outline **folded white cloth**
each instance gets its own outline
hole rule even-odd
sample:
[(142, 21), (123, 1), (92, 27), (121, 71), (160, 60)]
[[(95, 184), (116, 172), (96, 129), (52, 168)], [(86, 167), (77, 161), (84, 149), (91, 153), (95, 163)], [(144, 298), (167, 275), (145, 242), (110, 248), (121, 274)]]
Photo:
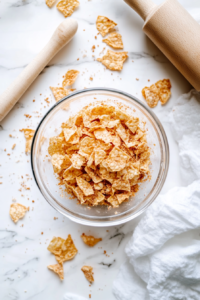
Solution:
[(200, 178), (200, 104), (200, 93), (193, 90), (188, 94), (182, 95), (178, 100), (176, 105), (174, 107), (172, 112), (170, 116), (171, 126), (175, 138), (178, 143), (179, 147), (179, 153), (181, 161), (181, 170), (182, 176), (186, 184), (192, 183), (196, 179)]
[(174, 188), (164, 195), (160, 195), (148, 209), (136, 228), (132, 237), (125, 249), (128, 260), (121, 268), (118, 276), (113, 285), (113, 290), (114, 294), (118, 300), (169, 300), (173, 299), (190, 300), (199, 300), (200, 298), (200, 197), (200, 170), (200, 94), (193, 90), (191, 92), (179, 98), (170, 115), (170, 120), (176, 141), (178, 142), (181, 161), (181, 172), (186, 183), (194, 182), (186, 187), (178, 187)]
[(83, 297), (76, 294), (71, 293), (67, 293), (63, 296), (63, 300), (87, 300), (87, 299)]

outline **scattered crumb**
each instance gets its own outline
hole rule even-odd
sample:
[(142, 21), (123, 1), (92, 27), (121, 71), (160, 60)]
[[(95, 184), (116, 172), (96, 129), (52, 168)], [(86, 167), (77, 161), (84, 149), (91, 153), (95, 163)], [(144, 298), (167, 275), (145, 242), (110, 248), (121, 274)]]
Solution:
[(24, 114), (25, 117), (27, 118), (31, 118), (32, 116), (28, 114)]
[(49, 98), (48, 97), (45, 99), (43, 100), (46, 101), (48, 103), (50, 103), (49, 99), (48, 101)]

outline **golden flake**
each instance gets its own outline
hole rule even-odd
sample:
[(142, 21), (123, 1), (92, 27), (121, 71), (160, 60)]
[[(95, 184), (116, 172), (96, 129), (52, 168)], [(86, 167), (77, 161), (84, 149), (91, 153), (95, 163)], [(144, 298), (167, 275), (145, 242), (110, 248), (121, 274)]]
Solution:
[(156, 89), (155, 85), (152, 85), (152, 86), (148, 88), (148, 87), (143, 88), (142, 93), (142, 94), (146, 101), (149, 106), (149, 107), (154, 108), (156, 106), (157, 106), (159, 100), (159, 96), (157, 91), (157, 87)]
[(46, 0), (46, 5), (50, 8), (53, 6), (56, 1), (57, 0)]
[(73, 167), (74, 166), (70, 166), (69, 168), (65, 170), (63, 174), (63, 178), (67, 181), (72, 180), (81, 175), (82, 173), (82, 171)]
[(64, 275), (63, 264), (54, 264), (56, 265), (51, 265), (47, 266), (49, 270), (50, 269), (51, 270), (58, 275), (61, 280), (65, 279), (64, 278)]
[(18, 220), (24, 217), (26, 212), (28, 211), (28, 208), (21, 204), (17, 203), (12, 203), (10, 206), (10, 213), (9, 211), (11, 219), (16, 223), (18, 222)]
[(118, 24), (108, 18), (104, 16), (98, 16), (96, 22), (96, 27), (99, 32), (100, 32), (103, 37), (115, 27)]
[(86, 201), (90, 202), (93, 206), (97, 205), (104, 200), (105, 196), (99, 191), (95, 190), (93, 195), (87, 196), (84, 197), (85, 201)]
[(93, 272), (93, 268), (89, 266), (83, 266), (81, 269), (83, 272), (86, 278), (90, 283), (94, 282), (93, 274), (92, 270)]
[(69, 94), (69, 91), (65, 89), (62, 87), (50, 87), (50, 90), (51, 88), (53, 94), (56, 101), (57, 102)]
[(94, 190), (93, 189), (89, 182), (86, 181), (80, 177), (76, 177), (77, 184), (84, 194), (86, 196), (92, 195), (94, 194)]
[(105, 55), (101, 58), (97, 58), (97, 61), (101, 62), (104, 65), (109, 69), (115, 71), (119, 71), (123, 69), (123, 64), (128, 57), (127, 52), (116, 52), (109, 50), (108, 49), (106, 55)]
[(120, 205), (123, 201), (124, 203), (124, 200), (129, 199), (130, 195), (130, 193), (128, 192), (122, 192), (124, 193), (116, 194), (115, 195)]
[(101, 181), (103, 180), (96, 174), (98, 173), (95, 173), (95, 171), (88, 167), (85, 167), (85, 170), (87, 173), (92, 179), (94, 183), (99, 183)]
[(61, 0), (61, 2), (60, 0), (56, 6), (59, 11), (66, 17), (64, 18), (71, 16), (73, 13), (75, 8), (79, 6), (79, 4), (80, 4), (78, 0)]
[(120, 34), (116, 32), (112, 32), (107, 38), (103, 39), (103, 43), (104, 42), (110, 46), (115, 49), (123, 49), (123, 45), (122, 38), (121, 34)]
[(163, 105), (168, 101), (171, 96), (171, 84), (169, 79), (162, 79), (164, 80), (160, 80), (154, 84), (149, 87), (144, 87), (142, 90), (142, 94), (146, 101), (148, 105), (152, 108), (156, 106), (159, 100), (160, 100), (161, 104)]
[(123, 152), (123, 151), (116, 147), (114, 147), (112, 151), (110, 153), (106, 160), (103, 161), (102, 164), (109, 172), (112, 172), (119, 171), (125, 168), (128, 158), (127, 154)]
[(69, 155), (61, 155), (56, 153), (52, 155), (51, 162), (53, 166), (55, 174), (56, 173), (58, 173), (62, 171), (62, 170), (70, 167), (72, 163), (69, 157), (67, 156)]
[(64, 87), (69, 86), (73, 84), (77, 78), (77, 77), (80, 72), (76, 70), (69, 70), (65, 75), (65, 77), (62, 83), (63, 88)]
[(71, 160), (73, 167), (77, 169), (81, 169), (82, 166), (86, 164), (86, 160), (85, 157), (82, 156), (78, 154), (72, 154)]
[(94, 247), (98, 242), (102, 241), (102, 238), (96, 238), (92, 236), (88, 236), (83, 233), (81, 236), (82, 239), (85, 244), (91, 247)]
[(107, 154), (104, 150), (99, 149), (95, 149), (94, 153), (95, 163), (96, 167), (98, 165), (106, 158)]
[(32, 141), (35, 131), (36, 130), (28, 129), (22, 129), (19, 131), (23, 131), (24, 133), (25, 138), (26, 140), (25, 151), (26, 155), (28, 153), (30, 153)]
[(57, 261), (61, 264), (66, 261), (70, 260), (74, 258), (78, 251), (75, 246), (73, 241), (70, 234), (69, 236), (68, 234), (68, 238), (65, 240), (59, 237), (54, 237), (51, 241), (47, 249), (53, 254), (54, 254)]
[(107, 199), (108, 202), (112, 204), (113, 207), (117, 208), (119, 206), (119, 202), (116, 197), (115, 195), (111, 196)]

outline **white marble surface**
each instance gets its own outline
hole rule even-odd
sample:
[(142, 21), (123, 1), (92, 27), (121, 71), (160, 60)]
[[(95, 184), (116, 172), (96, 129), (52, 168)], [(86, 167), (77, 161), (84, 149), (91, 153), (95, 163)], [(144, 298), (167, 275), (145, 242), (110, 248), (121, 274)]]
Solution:
[[(25, 141), (23, 135), (18, 129), (29, 127), (35, 129), (40, 119), (37, 112), (42, 116), (55, 101), (49, 89), (50, 85), (55, 86), (62, 81), (62, 76), (70, 68), (74, 68), (80, 71), (82, 75), (78, 78), (74, 86), (78, 89), (86, 87), (111, 87), (123, 90), (136, 96), (142, 101), (141, 89), (147, 84), (149, 78), (152, 83), (162, 78), (170, 78), (172, 85), (172, 97), (165, 107), (157, 106), (154, 111), (162, 122), (169, 141), (171, 157), (168, 176), (162, 191), (163, 194), (172, 187), (183, 184), (180, 176), (177, 146), (172, 136), (168, 121), (168, 115), (176, 98), (191, 89), (190, 85), (142, 32), (142, 20), (121, 0), (80, 0), (80, 6), (72, 16), (79, 22), (79, 28), (75, 37), (49, 64), (20, 100), (11, 112), (0, 124), (0, 195), (1, 208), (0, 219), (0, 300), (46, 299), (50, 300), (61, 299), (66, 292), (72, 292), (87, 297), (91, 293), (92, 299), (99, 300), (104, 298), (110, 300), (114, 299), (111, 289), (113, 280), (116, 276), (120, 265), (125, 259), (124, 248), (139, 219), (132, 221), (124, 225), (108, 228), (91, 228), (73, 223), (56, 212), (45, 200), (41, 195), (32, 177), (30, 158), (24, 154)], [(0, 94), (5, 89), (46, 43), (57, 26), (64, 18), (54, 7), (50, 10), (42, 0), (0, 0)], [(99, 34), (95, 41), (96, 30), (95, 21), (98, 14), (106, 15), (118, 23), (118, 30), (123, 35), (124, 49), (129, 52), (129, 59), (124, 65), (123, 71), (119, 73), (106, 70), (100, 63), (96, 62), (92, 56), (98, 57), (103, 47), (107, 48)], [(46, 249), (49, 242), (53, 236), (66, 237), (70, 232), (79, 251), (75, 259), (64, 264), (65, 276), (64, 282), (60, 282), (59, 278), (47, 269), (46, 265), (55, 263), (54, 257)], [(30, 212), (15, 225), (9, 217), (9, 208), (14, 198), (20, 203), (30, 207)], [(91, 233), (104, 239), (97, 247), (88, 249), (81, 241), (80, 236), (81, 232)], [(95, 282), (90, 288), (79, 268), (84, 264), (88, 264), (94, 266)], [(181, 3), (187, 8), (200, 7), (199, 0), (182, 0)], [(24, 190), (21, 186), (24, 180), (31, 190)], [(44, 100), (47, 96), (51, 101), (48, 107)], [(90, 47), (94, 45), (98, 46), (93, 54)], [(31, 114), (33, 118), (27, 119), (23, 114)], [(109, 257), (102, 254), (105, 249)], [(16, 143), (16, 148), (11, 150), (12, 145)], [(88, 80), (90, 76), (94, 77), (93, 81)]]

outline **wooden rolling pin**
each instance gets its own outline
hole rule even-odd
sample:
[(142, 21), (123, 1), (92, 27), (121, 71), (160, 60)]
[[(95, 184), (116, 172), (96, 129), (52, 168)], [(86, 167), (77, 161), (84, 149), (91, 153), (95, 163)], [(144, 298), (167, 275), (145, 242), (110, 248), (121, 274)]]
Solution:
[(160, 5), (156, 5), (150, 0), (123, 0), (129, 5), (145, 20), (143, 30), (145, 33), (166, 56), (182, 74), (191, 84), (197, 91), (200, 91), (200, 26), (191, 16), (179, 3), (177, 0), (167, 0)]
[(71, 18), (64, 21), (58, 26), (50, 40), (47, 44), (42, 50), (33, 60), (21, 73), (7, 89), (0, 97), (0, 122), (4, 118), (28, 88), (33, 82), (48, 63), (72, 38), (75, 34), (77, 30), (78, 26), (77, 21)]

